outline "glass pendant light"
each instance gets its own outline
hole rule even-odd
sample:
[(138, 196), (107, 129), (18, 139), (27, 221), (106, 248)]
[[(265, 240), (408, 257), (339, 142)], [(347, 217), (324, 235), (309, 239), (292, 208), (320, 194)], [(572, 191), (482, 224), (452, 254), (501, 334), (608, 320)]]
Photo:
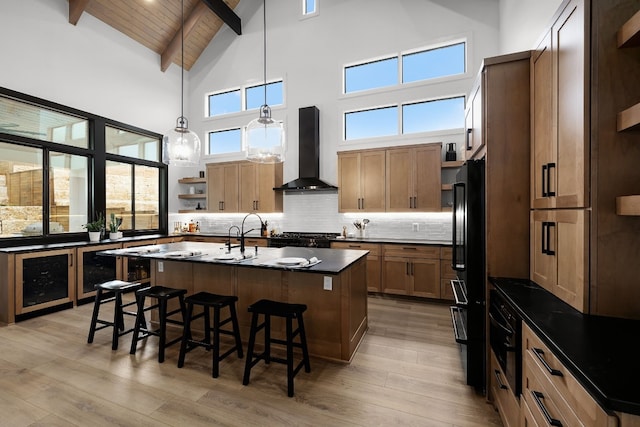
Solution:
[(271, 117), (271, 109), (267, 104), (266, 58), (266, 0), (263, 0), (263, 45), (264, 63), (263, 67), (264, 87), (264, 104), (260, 107), (259, 116), (248, 124), (245, 130), (245, 143), (246, 159), (253, 162), (262, 163), (279, 163), (284, 161), (285, 155), (285, 135), (283, 123), (275, 120)]
[(198, 136), (195, 132), (188, 130), (188, 121), (184, 114), (184, 0), (181, 3), (181, 116), (177, 118), (175, 128), (167, 131), (163, 138), (163, 163), (178, 166), (196, 166), (199, 164), (201, 149), (201, 143)]

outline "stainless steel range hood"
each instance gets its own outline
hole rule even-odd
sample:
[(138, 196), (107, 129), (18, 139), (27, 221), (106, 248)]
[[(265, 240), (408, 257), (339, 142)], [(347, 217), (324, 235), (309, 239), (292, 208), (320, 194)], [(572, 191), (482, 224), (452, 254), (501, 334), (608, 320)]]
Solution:
[(281, 186), (273, 189), (275, 190), (291, 192), (298, 191), (333, 191), (338, 190), (336, 186), (329, 184), (319, 179), (319, 159), (320, 155), (319, 148), (319, 111), (316, 106), (299, 108), (299, 178), (288, 182)]

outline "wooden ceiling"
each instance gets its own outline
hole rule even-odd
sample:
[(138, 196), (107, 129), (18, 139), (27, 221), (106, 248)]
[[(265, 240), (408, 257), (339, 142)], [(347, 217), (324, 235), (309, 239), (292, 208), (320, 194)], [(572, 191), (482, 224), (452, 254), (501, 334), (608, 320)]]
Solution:
[[(181, 66), (181, 0), (69, 0), (69, 22), (74, 25), (78, 23), (83, 13), (88, 13), (160, 55), (161, 70), (165, 71), (172, 63)], [(223, 25), (229, 25), (237, 34), (241, 34), (240, 18), (232, 11), (241, 0), (184, 0), (184, 68), (189, 71), (201, 54)]]

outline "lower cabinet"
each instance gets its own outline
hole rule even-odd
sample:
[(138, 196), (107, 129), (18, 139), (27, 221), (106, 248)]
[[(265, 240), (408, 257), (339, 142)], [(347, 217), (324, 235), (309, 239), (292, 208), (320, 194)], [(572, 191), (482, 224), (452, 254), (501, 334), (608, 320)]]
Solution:
[(121, 278), (122, 266), (122, 257), (101, 256), (96, 253), (104, 250), (119, 249), (122, 245), (119, 243), (109, 244), (78, 248), (76, 250), (77, 261), (76, 264), (76, 299), (78, 301), (95, 296), (95, 285), (107, 281)]
[(75, 298), (75, 262), (74, 257), (75, 249), (60, 249), (56, 250), (33, 252), (15, 255), (15, 314), (20, 315), (43, 309), (73, 302)]
[(383, 293), (416, 296), (440, 299), (441, 295), (440, 288), (441, 284), (440, 277), (440, 246), (397, 245), (383, 245)]
[(456, 271), (452, 267), (452, 247), (441, 247), (440, 252), (440, 299), (454, 301), (453, 289), (451, 285), (451, 280), (457, 279)]
[(520, 416), (519, 427), (537, 427), (541, 426), (539, 425), (534, 417), (532, 412), (527, 403), (526, 400), (522, 399), (520, 405)]
[(618, 426), (617, 418), (607, 414), (541, 340), (527, 325), (523, 323), (523, 388), (521, 401), (526, 402), (527, 408), (530, 412), (530, 416), (539, 426), (554, 425), (573, 426), (581, 425), (597, 427), (613, 427)]
[(381, 252), (379, 244), (374, 244), (350, 242), (331, 242), (331, 248), (342, 249), (368, 250), (369, 254), (367, 256), (367, 292), (381, 292), (382, 290), (381, 284), (382, 276), (381, 258), (380, 254)]
[(489, 392), (494, 404), (498, 411), (505, 427), (518, 427), (520, 410), (519, 402), (511, 389), (504, 373), (501, 368), (493, 350), (491, 350), (490, 355)]

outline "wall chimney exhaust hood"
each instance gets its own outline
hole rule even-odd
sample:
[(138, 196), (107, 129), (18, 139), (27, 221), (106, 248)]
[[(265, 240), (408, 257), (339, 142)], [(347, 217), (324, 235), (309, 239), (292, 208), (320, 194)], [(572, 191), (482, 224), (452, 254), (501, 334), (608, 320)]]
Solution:
[(274, 190), (290, 192), (315, 191), (333, 191), (338, 190), (336, 186), (329, 184), (319, 179), (319, 159), (320, 155), (319, 148), (319, 111), (316, 106), (299, 108), (299, 178), (286, 183), (280, 187), (273, 188)]

